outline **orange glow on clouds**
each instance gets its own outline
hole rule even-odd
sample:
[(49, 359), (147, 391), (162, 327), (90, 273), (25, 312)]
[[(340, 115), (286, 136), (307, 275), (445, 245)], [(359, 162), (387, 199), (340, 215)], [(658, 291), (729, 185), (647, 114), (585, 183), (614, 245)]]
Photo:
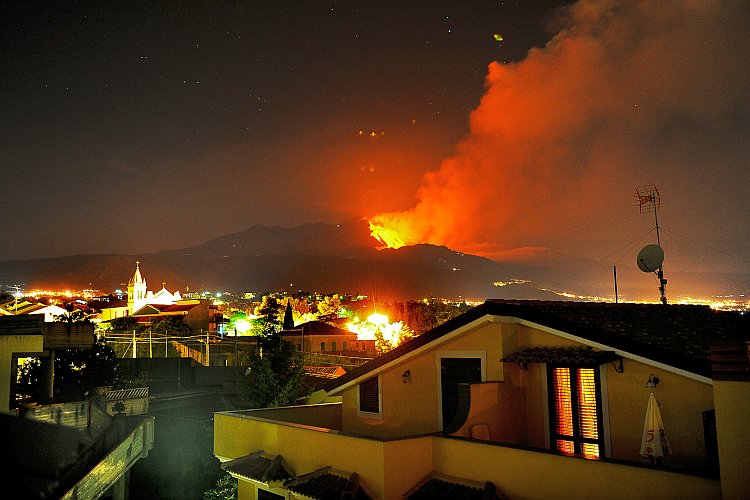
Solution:
[[(503, 260), (528, 258), (554, 247), (557, 252), (573, 252), (584, 247), (594, 253), (584, 239), (606, 245), (622, 239), (623, 224), (637, 219), (629, 200), (631, 189), (647, 181), (675, 186), (696, 175), (704, 166), (688, 162), (680, 152), (690, 150), (695, 141), (689, 122), (720, 124), (721, 113), (730, 109), (736, 95), (742, 95), (747, 76), (738, 76), (728, 58), (737, 33), (727, 19), (744, 16), (736, 2), (732, 8), (699, 2), (632, 0), (597, 2), (582, 0), (558, 13), (559, 33), (542, 49), (532, 49), (523, 61), (510, 64), (490, 63), (486, 83), (487, 90), (470, 118), (470, 132), (438, 168), (423, 175), (413, 207), (398, 211), (383, 211), (368, 219), (373, 237), (392, 249), (408, 244), (429, 243)], [(696, 44), (696, 40), (711, 40), (711, 50)], [(732, 74), (732, 78), (718, 79), (711, 75)]]

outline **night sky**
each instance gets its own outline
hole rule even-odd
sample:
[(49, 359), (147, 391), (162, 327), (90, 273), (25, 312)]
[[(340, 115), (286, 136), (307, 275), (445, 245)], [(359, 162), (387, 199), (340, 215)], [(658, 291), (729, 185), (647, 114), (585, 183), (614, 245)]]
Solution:
[(665, 249), (673, 262), (694, 270), (748, 271), (750, 267), (750, 176), (747, 171), (750, 148), (750, 5), (745, 1), (614, 0), (579, 2), (526, 1), (324, 2), (63, 2), (48, 7), (15, 1), (1, 17), (2, 98), (0, 195), (4, 209), (1, 260), (93, 253), (140, 253), (192, 245), (257, 224), (291, 226), (318, 221), (334, 223), (368, 216), (399, 230), (409, 243), (429, 242), (500, 259), (531, 259), (546, 253), (616, 259), (620, 250), (654, 241), (652, 218), (638, 213), (635, 187), (655, 183), (667, 202), (660, 214)]

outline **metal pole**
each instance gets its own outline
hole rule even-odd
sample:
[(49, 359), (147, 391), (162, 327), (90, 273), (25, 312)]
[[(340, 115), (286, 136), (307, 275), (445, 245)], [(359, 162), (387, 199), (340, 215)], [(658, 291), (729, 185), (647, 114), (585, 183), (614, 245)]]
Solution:
[(149, 330), (149, 358), (152, 358), (153, 356), (152, 341), (152, 332), (150, 327)]
[(616, 265), (613, 266), (614, 283), (615, 303), (619, 303), (618, 289), (617, 284), (617, 280)]
[[(665, 305), (667, 304), (666, 289), (667, 280), (664, 277), (663, 266), (659, 266), (657, 274), (659, 281), (659, 287), (661, 298), (661, 302)], [(657, 244), (661, 247), (660, 240), (660, 234), (659, 229), (658, 218), (656, 205), (656, 201), (654, 198), (652, 201), (654, 207), (655, 223), (656, 232), (657, 238)]]
[(206, 337), (206, 366), (210, 366), (210, 360), (209, 341), (209, 333), (207, 330)]
[(133, 352), (132, 357), (134, 360), (137, 356), (136, 352), (137, 348), (136, 339), (136, 331), (134, 328), (133, 333), (133, 338), (132, 342)]

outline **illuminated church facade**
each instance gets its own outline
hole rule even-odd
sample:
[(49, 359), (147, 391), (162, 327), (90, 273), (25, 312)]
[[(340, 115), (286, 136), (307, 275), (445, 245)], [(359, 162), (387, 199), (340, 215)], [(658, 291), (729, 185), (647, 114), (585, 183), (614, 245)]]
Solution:
[(146, 281), (141, 274), (139, 266), (140, 262), (136, 260), (136, 269), (128, 284), (128, 314), (131, 314), (145, 305), (171, 305), (183, 299), (178, 290), (173, 294), (168, 291), (164, 283), (161, 290), (155, 293), (147, 289)]
[(112, 304), (112, 307), (102, 309), (101, 316), (101, 322), (109, 321), (114, 319), (131, 315), (146, 305), (171, 305), (183, 300), (178, 290), (173, 293), (169, 292), (163, 283), (162, 289), (156, 292), (148, 290), (146, 280), (141, 273), (140, 268), (140, 261), (136, 261), (136, 268), (133, 275), (128, 282), (127, 293), (127, 300)]

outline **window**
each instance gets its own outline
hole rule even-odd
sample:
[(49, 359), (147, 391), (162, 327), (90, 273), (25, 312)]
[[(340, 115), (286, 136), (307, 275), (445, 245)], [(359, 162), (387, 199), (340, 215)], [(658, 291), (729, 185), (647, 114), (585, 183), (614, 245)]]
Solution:
[(325, 351), (325, 342), (320, 342), (320, 351), (323, 352)]
[(257, 492), (257, 496), (258, 500), (275, 500), (279, 499), (283, 500), (286, 497), (271, 492), (260, 488), (258, 488)]
[(604, 455), (602, 426), (601, 397), (599, 389), (599, 375), (598, 368), (558, 367), (548, 365), (548, 376), (550, 391), (550, 428), (552, 448), (564, 453), (582, 455), (587, 458), (597, 458)]
[(348, 345), (346, 341), (345, 340), (342, 344), (342, 349), (343, 351), (347, 351)]
[(332, 342), (331, 352), (332, 350), (332, 352), (336, 352), (336, 342), (334, 342), (336, 341)]
[(379, 382), (378, 377), (374, 377), (359, 383), (359, 412), (378, 414), (380, 413), (380, 403)]

